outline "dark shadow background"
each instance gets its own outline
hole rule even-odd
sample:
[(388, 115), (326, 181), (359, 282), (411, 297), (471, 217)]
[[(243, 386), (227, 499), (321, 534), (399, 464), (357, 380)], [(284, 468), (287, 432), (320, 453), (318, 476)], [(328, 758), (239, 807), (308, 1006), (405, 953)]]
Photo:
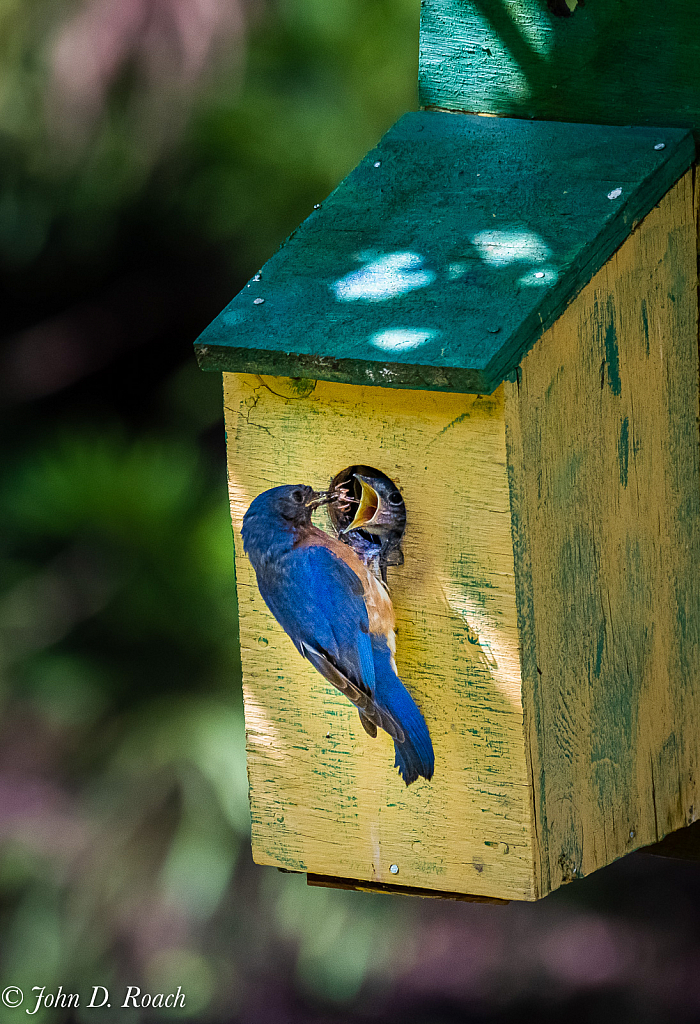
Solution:
[(0, 984), (25, 990), (24, 1006), (1, 1014), (11, 1024), (36, 1004), (35, 986), (80, 993), (83, 1005), (97, 983), (115, 994), (110, 1011), (40, 1008), (33, 1020), (143, 1022), (166, 1019), (162, 1012), (118, 1008), (127, 984), (152, 993), (184, 989), (188, 1003), (180, 1020), (266, 1023), (356, 1021), (436, 1023), (459, 1021), (694, 1021), (700, 1019), (700, 868), (690, 863), (636, 855), (533, 906), (490, 907), (306, 888), (304, 878), (256, 867), (251, 863), (230, 528), (227, 511), (220, 381), (197, 370), (191, 348), (196, 336), (288, 234), (416, 99), (418, 4), (414, 0), (13, 0), (0, 9), (0, 250), (3, 318), (0, 359)]

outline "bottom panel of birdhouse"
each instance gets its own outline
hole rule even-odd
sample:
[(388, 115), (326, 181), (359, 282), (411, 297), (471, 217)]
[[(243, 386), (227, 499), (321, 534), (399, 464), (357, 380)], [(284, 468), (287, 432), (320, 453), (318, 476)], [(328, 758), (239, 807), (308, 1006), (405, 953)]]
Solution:
[[(223, 374), (231, 508), (234, 528), (254, 857), (260, 863), (327, 876), (505, 899), (536, 898), (532, 807), (525, 748), (502, 388), (490, 397), (396, 390), (238, 374)], [(268, 488), (298, 483), (324, 490), (338, 473), (353, 465), (372, 467), (391, 478), (402, 494), (407, 512), (402, 565), (388, 565), (388, 587), (396, 616), (396, 662), (399, 675), (426, 719), (435, 755), (434, 775), (405, 785), (394, 765), (394, 740), (380, 728), (374, 739), (363, 727), (356, 708), (304, 659), (264, 603), (240, 537), (243, 517), (253, 499)], [(323, 508), (314, 513), (314, 524), (333, 536), (331, 519)]]

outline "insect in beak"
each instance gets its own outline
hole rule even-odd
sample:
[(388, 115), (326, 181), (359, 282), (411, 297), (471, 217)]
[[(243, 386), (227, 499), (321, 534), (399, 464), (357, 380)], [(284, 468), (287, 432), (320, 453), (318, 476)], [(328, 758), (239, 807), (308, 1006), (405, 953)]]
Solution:
[(321, 506), (338, 500), (339, 496), (336, 492), (320, 492), (310, 501), (306, 503), (306, 507), (314, 510)]

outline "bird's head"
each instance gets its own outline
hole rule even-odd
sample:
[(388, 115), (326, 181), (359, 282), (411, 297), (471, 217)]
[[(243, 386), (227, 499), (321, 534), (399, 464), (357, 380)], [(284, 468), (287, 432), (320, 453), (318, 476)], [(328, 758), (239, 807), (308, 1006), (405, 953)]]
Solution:
[(326, 492), (317, 492), (309, 486), (300, 484), (280, 486), (264, 491), (253, 500), (243, 519), (242, 533), (245, 550), (254, 558), (253, 552), (273, 554), (273, 549), (290, 543), (289, 539), (298, 529), (310, 526), (312, 513), (319, 506), (335, 499), (335, 495), (331, 495)]
[(392, 532), (402, 533), (405, 527), (406, 519), (405, 505), (402, 497), (392, 481), (382, 475), (367, 476), (356, 473), (354, 478), (359, 482), (361, 490), (356, 511), (351, 522), (344, 528), (343, 533), (361, 529), (374, 534), (386, 534)]

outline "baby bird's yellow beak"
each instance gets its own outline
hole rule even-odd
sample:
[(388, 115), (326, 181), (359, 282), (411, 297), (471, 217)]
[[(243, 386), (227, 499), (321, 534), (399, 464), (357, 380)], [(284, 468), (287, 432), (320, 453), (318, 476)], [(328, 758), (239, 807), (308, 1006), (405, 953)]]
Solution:
[(384, 503), (375, 489), (365, 477), (355, 474), (361, 485), (361, 497), (353, 520), (342, 532), (346, 533), (356, 529), (369, 529), (381, 517), (384, 510)]

